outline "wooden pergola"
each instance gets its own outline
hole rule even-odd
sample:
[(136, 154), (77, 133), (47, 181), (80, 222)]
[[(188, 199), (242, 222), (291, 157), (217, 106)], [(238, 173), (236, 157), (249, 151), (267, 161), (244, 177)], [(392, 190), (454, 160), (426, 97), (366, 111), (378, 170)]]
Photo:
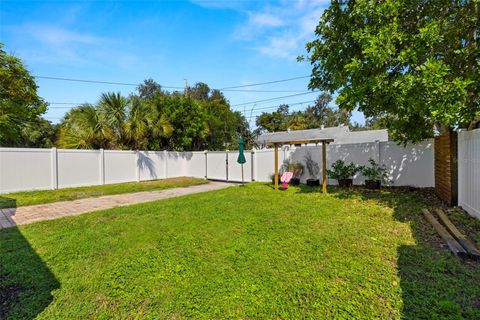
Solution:
[(270, 142), (274, 145), (274, 158), (275, 174), (274, 179), (275, 183), (274, 183), (276, 192), (278, 189), (279, 182), (278, 175), (279, 171), (278, 154), (278, 147), (284, 145), (294, 145), (311, 144), (313, 143), (317, 145), (320, 143), (322, 144), (322, 192), (327, 194), (327, 177), (326, 173), (327, 169), (326, 158), (326, 145), (334, 141), (334, 139), (329, 138), (327, 139), (306, 139), (290, 141), (274, 141)]

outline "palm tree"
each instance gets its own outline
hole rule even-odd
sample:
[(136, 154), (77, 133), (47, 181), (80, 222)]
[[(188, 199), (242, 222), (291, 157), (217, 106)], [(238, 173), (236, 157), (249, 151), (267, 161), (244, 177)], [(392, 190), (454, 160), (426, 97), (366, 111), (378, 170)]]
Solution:
[(84, 104), (74, 108), (65, 115), (61, 125), (59, 136), (57, 140), (57, 146), (63, 148), (87, 149), (96, 148), (106, 148), (108, 145), (106, 134), (107, 127), (102, 115), (100, 114), (95, 106), (88, 104)]
[(162, 100), (154, 101), (147, 101), (136, 96), (122, 97), (120, 93), (103, 93), (97, 105), (84, 104), (74, 108), (66, 114), (62, 122), (59, 136), (57, 140), (57, 146), (64, 148), (80, 148), (84, 149), (93, 148), (146, 150), (159, 149), (163, 146), (162, 139), (171, 136), (173, 128), (167, 117), (162, 111)]
[(97, 109), (106, 125), (107, 129), (106, 134), (112, 148), (117, 149), (127, 148), (125, 129), (127, 120), (126, 116), (129, 103), (129, 99), (122, 97), (119, 92), (115, 93), (108, 92), (110, 93), (102, 93), (101, 97), (97, 105)]

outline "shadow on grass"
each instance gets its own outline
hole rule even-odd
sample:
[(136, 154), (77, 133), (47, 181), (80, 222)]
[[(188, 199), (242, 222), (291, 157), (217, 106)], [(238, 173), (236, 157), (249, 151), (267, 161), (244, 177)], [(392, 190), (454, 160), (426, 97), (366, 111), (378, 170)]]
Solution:
[(7, 197), (0, 195), (0, 209), (7, 208), (16, 208), (16, 199)]
[[(357, 198), (366, 201), (373, 201), (393, 209), (395, 219), (401, 222), (409, 224), (416, 244), (412, 246), (403, 245), (397, 248), (398, 256), (397, 265), (400, 282), (403, 303), (402, 318), (407, 319), (480, 319), (480, 262), (467, 260), (463, 261), (456, 257), (451, 256), (447, 248), (431, 226), (424, 220), (421, 211), (422, 207), (443, 207), (442, 203), (436, 197), (433, 189), (419, 189), (404, 187), (395, 187), (379, 190), (367, 190), (360, 187), (355, 187), (348, 189), (328, 188), (332, 195), (341, 199)], [(460, 230), (468, 230), (467, 236), (480, 232), (480, 230), (472, 230), (472, 226), (478, 229), (480, 224), (465, 213), (460, 213), (456, 211), (463, 216), (463, 222), (459, 219), (454, 222)]]
[[(61, 286), (55, 277), (22, 234), (18, 228), (15, 226), (8, 228), (0, 229), (0, 319), (34, 319), (39, 314), (52, 302), (53, 298), (51, 292)], [(15, 199), (11, 199), (8, 203), (13, 203)]]

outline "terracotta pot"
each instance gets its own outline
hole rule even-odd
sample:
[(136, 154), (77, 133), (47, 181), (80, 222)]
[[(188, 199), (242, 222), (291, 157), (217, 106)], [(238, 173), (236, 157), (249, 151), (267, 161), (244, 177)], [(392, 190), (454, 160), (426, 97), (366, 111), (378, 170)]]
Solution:
[(381, 181), (377, 180), (365, 180), (365, 187), (368, 189), (376, 190), (380, 189), (381, 185)]
[(341, 187), (351, 187), (353, 184), (353, 179), (339, 179), (338, 181), (338, 185)]

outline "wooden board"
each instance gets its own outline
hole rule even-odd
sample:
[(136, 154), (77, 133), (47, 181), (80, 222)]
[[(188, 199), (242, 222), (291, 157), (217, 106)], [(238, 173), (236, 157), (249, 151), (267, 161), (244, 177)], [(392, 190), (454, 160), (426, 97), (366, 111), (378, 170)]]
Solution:
[(423, 214), (426, 219), (434, 228), (437, 232), (447, 244), (450, 250), (454, 255), (462, 257), (466, 257), (467, 253), (465, 250), (441, 224), (435, 218), (427, 209), (422, 209)]
[(468, 253), (471, 258), (478, 260), (480, 260), (480, 251), (476, 248), (474, 244), (470, 242), (464, 234), (462, 234), (450, 220), (446, 214), (440, 209), (436, 209), (436, 212), (441, 222), (446, 228), (453, 236), (458, 242)]

